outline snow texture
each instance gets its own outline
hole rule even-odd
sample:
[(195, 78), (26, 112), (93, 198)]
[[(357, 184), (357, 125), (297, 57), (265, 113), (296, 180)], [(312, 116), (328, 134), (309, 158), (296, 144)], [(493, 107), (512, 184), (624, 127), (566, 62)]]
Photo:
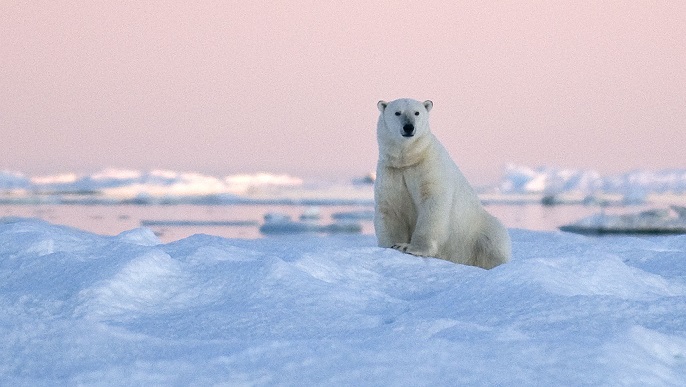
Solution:
[(375, 247), (374, 236), (289, 236), (250, 240), (238, 240), (199, 235), (163, 245), (149, 229), (134, 229), (111, 238), (36, 220), (14, 219), (0, 225), (0, 378), (3, 385), (213, 385), (686, 385), (686, 236), (642, 238), (623, 237), (596, 239), (571, 234), (512, 230), (513, 261), (489, 271)]

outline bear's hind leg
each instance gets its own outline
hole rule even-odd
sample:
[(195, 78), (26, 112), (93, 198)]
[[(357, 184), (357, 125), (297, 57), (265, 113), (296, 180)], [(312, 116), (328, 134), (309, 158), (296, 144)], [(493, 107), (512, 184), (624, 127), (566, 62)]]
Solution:
[(490, 269), (509, 261), (509, 237), (508, 242), (506, 246), (498, 235), (481, 234), (474, 243), (472, 254), (471, 265), (486, 269)]

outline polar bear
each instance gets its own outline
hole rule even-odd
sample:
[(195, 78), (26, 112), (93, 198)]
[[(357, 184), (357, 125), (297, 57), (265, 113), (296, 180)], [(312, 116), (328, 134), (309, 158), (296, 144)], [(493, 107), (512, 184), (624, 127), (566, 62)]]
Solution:
[(377, 105), (380, 112), (377, 128), (379, 155), (374, 191), (375, 201), (374, 225), (379, 247), (393, 248), (413, 255), (439, 258), (458, 263), (489, 269), (509, 261), (511, 253), (511, 242), (507, 231), (497, 219), (485, 211), (476, 194), (449, 155), (447, 151), (429, 130), (429, 112), (434, 104), (430, 101), (419, 102), (411, 99), (399, 99), (391, 102), (379, 101)]

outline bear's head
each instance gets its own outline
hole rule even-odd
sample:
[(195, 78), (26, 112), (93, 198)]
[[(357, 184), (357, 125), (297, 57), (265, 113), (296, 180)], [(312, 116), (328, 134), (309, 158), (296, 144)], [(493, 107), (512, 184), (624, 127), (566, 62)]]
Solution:
[(428, 114), (433, 106), (432, 101), (428, 100), (421, 102), (411, 99), (398, 99), (390, 102), (379, 101), (377, 106), (381, 114), (380, 120), (384, 122), (385, 130), (390, 131), (384, 135), (389, 135), (394, 137), (399, 136), (406, 139), (409, 139), (415, 136), (420, 136), (429, 131)]

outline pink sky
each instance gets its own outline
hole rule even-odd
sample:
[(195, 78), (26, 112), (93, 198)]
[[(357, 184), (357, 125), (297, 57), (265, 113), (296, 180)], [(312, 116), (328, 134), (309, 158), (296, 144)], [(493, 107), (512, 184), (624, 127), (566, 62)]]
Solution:
[(145, 1), (119, 2), (23, 2), (9, 0), (0, 4), (0, 168), (34, 174), (74, 171), (89, 172), (108, 167), (145, 169), (162, 168), (222, 175), (262, 171), (286, 173), (304, 177), (346, 178), (362, 175), (376, 168), (376, 101), (404, 97), (433, 100), (432, 127), (468, 178), (476, 185), (496, 181), (508, 162), (532, 166), (547, 165), (569, 168), (592, 168), (606, 174), (636, 169), (686, 168), (686, 1), (549, 1), (339, 2), (311, 1), (264, 2), (246, 1), (189, 2)]

